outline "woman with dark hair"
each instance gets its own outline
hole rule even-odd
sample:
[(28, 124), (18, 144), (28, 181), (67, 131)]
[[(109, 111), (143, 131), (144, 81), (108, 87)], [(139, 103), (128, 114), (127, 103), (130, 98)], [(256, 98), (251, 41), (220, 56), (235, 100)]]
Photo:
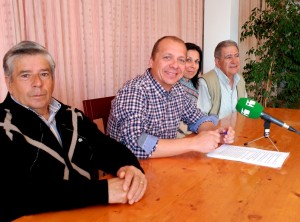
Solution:
[[(192, 101), (193, 102), (197, 103), (199, 93), (198, 88), (199, 82), (199, 74), (201, 73), (202, 69), (202, 51), (199, 46), (193, 43), (185, 43), (187, 50), (187, 55), (186, 64), (185, 68), (184, 75), (180, 80), (180, 82), (187, 94), (187, 95)], [(180, 138), (191, 133), (192, 132), (188, 130), (188, 128), (186, 124), (184, 124), (181, 120), (179, 128), (177, 132), (177, 137)]]
[(191, 43), (185, 43), (185, 44), (187, 48), (187, 54), (186, 67), (183, 78), (180, 81), (180, 82), (184, 88), (188, 95), (193, 101), (197, 102), (198, 96), (199, 95), (198, 88), (199, 74), (201, 73), (202, 69), (202, 51), (198, 45)]

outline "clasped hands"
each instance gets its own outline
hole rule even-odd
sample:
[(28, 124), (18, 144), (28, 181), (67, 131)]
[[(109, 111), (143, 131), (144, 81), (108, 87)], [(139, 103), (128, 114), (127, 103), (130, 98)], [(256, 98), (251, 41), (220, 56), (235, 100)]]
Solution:
[(117, 177), (109, 179), (108, 180), (108, 185), (109, 203), (125, 203), (134, 204), (134, 203), (139, 201), (143, 196), (146, 190), (147, 184), (147, 180), (145, 176), (141, 171), (141, 170), (133, 166), (124, 166), (119, 169), (117, 173)]
[(196, 136), (192, 137), (193, 141), (193, 150), (198, 152), (207, 153), (212, 151), (218, 147), (219, 147), (219, 145), (224, 143), (228, 144), (232, 144), (234, 141), (235, 136), (235, 132), (232, 127), (228, 127), (227, 129), (225, 128), (220, 128), (213, 130), (208, 130), (200, 131)]

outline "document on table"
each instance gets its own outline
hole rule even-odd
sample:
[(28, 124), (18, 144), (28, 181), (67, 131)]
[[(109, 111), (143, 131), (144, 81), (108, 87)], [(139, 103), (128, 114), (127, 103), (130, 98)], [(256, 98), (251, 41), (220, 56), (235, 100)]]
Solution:
[(207, 154), (208, 157), (223, 159), (243, 162), (258, 165), (274, 168), (280, 168), (283, 164), (286, 159), (289, 155), (289, 152), (282, 152), (266, 150), (249, 147), (235, 146), (224, 144), (215, 150)]

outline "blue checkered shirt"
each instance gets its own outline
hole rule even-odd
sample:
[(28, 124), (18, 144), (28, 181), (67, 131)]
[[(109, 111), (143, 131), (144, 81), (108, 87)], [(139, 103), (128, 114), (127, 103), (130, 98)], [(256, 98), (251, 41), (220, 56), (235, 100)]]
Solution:
[(143, 159), (150, 157), (156, 147), (158, 139), (165, 139), (176, 138), (176, 134), (181, 120), (189, 126), (190, 131), (197, 132), (200, 125), (204, 122), (210, 121), (217, 125), (218, 119), (214, 116), (208, 116), (200, 111), (196, 106), (196, 103), (191, 100), (186, 94), (180, 83), (175, 84), (170, 91), (166, 91), (152, 76), (148, 68), (144, 74), (140, 75), (129, 81), (119, 90), (112, 104), (110, 115), (108, 122), (107, 132), (110, 137), (122, 143), (130, 149), (138, 158)]

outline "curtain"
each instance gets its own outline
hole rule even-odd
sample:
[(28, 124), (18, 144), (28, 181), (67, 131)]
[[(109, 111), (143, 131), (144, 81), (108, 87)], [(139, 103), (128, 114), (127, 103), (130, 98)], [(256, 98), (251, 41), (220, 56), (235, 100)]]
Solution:
[[(256, 7), (264, 9), (265, 7), (265, 1), (263, 0), (239, 0), (239, 38), (242, 31), (242, 27), (247, 20), (248, 20), (250, 15), (251, 15), (253, 9)], [(241, 66), (241, 70), (243, 70), (243, 68), (246, 64), (245, 58), (246, 59), (250, 56), (246, 55), (247, 50), (248, 52), (252, 47), (256, 48), (258, 44), (257, 39), (254, 37), (250, 37), (239, 43), (239, 47)], [(254, 59), (252, 55), (251, 59)]]
[[(0, 0), (0, 57), (2, 58), (9, 48), (23, 40), (30, 40), (38, 42), (47, 48), (56, 62), (55, 83), (54, 97), (65, 103), (82, 109), (82, 100), (115, 95), (118, 89), (128, 80), (145, 71), (148, 65), (152, 48), (156, 40), (165, 35), (175, 35), (186, 41), (195, 43), (202, 47), (203, 25), (203, 0), (78, 0)], [(0, 77), (0, 103), (5, 97), (7, 92), (2, 71)]]

